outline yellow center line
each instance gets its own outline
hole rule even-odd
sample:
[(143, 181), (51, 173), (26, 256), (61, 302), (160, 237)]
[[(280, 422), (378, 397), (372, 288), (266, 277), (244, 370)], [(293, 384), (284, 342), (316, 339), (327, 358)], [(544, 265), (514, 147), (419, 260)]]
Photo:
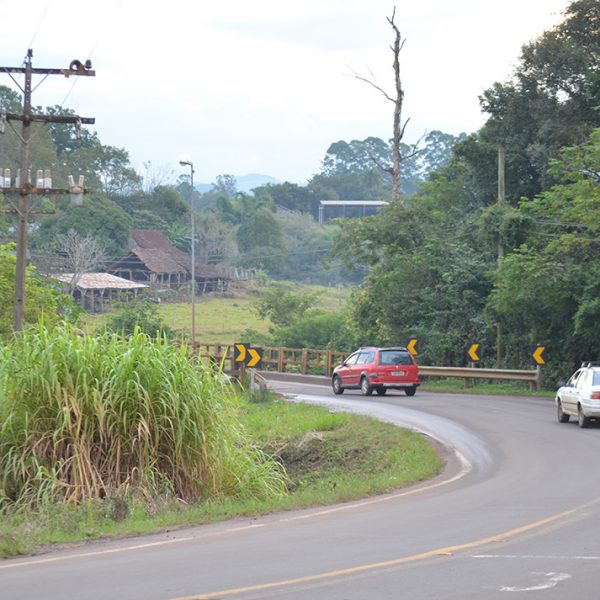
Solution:
[(451, 556), (455, 553), (486, 545), (495, 542), (501, 542), (543, 527), (561, 519), (571, 516), (582, 510), (600, 502), (600, 497), (586, 503), (565, 511), (498, 534), (469, 542), (435, 549), (412, 555), (394, 559), (335, 570), (323, 573), (278, 581), (258, 584), (212, 592), (172, 598), (171, 600), (208, 600), (251, 592), (267, 590), (280, 587), (285, 587), (336, 578), (341, 576), (357, 574), (380, 569), (388, 568), (441, 556)]

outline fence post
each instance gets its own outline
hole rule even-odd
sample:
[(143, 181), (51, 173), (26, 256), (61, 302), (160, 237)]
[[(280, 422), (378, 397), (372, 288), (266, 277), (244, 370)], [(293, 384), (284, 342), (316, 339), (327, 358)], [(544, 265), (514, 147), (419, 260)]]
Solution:
[(536, 365), (536, 378), (535, 382), (537, 390), (541, 390), (543, 380), (542, 375), (542, 370), (540, 364)]
[(309, 368), (308, 354), (308, 350), (306, 348), (302, 349), (302, 364), (301, 371), (302, 369), (302, 374), (308, 374)]
[(235, 358), (235, 352), (231, 351), (229, 356), (231, 363), (231, 373), (234, 380), (237, 376), (237, 366), (234, 356)]
[(282, 347), (278, 348), (278, 371), (283, 373), (285, 371), (284, 352)]

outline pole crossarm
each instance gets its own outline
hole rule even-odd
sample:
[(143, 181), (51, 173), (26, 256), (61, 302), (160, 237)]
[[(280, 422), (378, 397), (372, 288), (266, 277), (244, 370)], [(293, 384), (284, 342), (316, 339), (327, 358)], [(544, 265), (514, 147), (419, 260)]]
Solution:
[[(77, 68), (69, 68), (65, 69), (55, 68), (33, 68), (29, 69), (29, 72), (34, 75), (62, 75), (69, 78), (71, 75), (82, 76), (95, 76), (95, 70), (87, 69), (78, 61), (72, 61), (71, 65), (73, 65)], [(23, 74), (27, 72), (27, 67), (0, 67), (0, 71), (10, 74), (11, 73), (18, 73)], [(81, 67), (76, 66), (81, 64)]]
[(40, 115), (36, 114), (28, 115), (9, 113), (4, 114), (7, 120), (12, 120), (24, 122), (40, 122), (49, 123), (72, 124), (80, 123), (83, 124), (95, 124), (95, 118), (89, 118), (74, 116), (46, 115)]

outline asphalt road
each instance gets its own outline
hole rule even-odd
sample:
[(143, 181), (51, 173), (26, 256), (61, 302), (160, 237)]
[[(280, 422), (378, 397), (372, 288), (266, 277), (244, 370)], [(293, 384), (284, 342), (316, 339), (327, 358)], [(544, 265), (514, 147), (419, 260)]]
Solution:
[(329, 507), (240, 520), (118, 542), (96, 543), (35, 557), (0, 561), (0, 599), (123, 599), (166, 600), (188, 598), (295, 598), (355, 600), (388, 599), (482, 599), (539, 597), (544, 599), (599, 598), (597, 575), (600, 565), (600, 537), (596, 522), (600, 514), (600, 477), (596, 471), (600, 452), (600, 425), (582, 431), (575, 423), (557, 424), (553, 404), (550, 400), (424, 393), (408, 398), (400, 392), (367, 399), (352, 391), (335, 397), (327, 387), (272, 382), (272, 387), (295, 396), (295, 400), (325, 404), (333, 409), (354, 411), (420, 430), (444, 447), (447, 466), (442, 476), (418, 486), (381, 497)]

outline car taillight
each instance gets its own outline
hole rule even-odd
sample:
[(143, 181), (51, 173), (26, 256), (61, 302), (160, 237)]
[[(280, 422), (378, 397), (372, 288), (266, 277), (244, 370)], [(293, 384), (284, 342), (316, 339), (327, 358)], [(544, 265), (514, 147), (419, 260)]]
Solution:
[(591, 393), (591, 399), (600, 400), (600, 392), (596, 391)]

